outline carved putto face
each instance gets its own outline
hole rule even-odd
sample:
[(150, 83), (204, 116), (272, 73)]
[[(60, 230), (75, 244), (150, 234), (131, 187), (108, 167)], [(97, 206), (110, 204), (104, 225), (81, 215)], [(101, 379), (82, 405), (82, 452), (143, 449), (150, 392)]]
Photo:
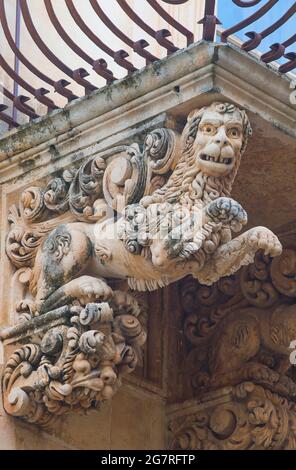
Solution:
[(233, 169), (240, 156), (243, 143), (244, 133), (244, 126), (242, 114), (238, 109), (231, 105), (227, 105), (220, 103), (215, 103), (212, 107), (206, 108), (202, 115), (198, 128), (195, 143), (197, 151), (196, 156), (198, 166), (205, 175), (219, 177), (228, 175)]

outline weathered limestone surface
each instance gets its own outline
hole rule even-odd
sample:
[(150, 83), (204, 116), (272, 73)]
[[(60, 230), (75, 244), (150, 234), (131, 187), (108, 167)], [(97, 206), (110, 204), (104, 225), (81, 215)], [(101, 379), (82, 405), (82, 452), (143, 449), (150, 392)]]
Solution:
[[(284, 243), (288, 246), (280, 257), (273, 260), (261, 254), (257, 256), (254, 264), (244, 268), (234, 276), (222, 279), (210, 288), (200, 286), (190, 278), (181, 283), (179, 294), (179, 319), (183, 324), (183, 331), (187, 339), (187, 345), (180, 360), (183, 366), (182, 385), (176, 393), (188, 399), (180, 406), (170, 405), (168, 416), (168, 426), (170, 434), (170, 445), (175, 448), (220, 449), (295, 449), (295, 406), (296, 388), (294, 367), (290, 361), (296, 334), (295, 309), (295, 235), (284, 230), (280, 235)], [(191, 399), (198, 394), (198, 400)]]
[(97, 449), (101, 450), (108, 449), (119, 449), (123, 450), (130, 449), (162, 449), (166, 447), (165, 437), (166, 433), (164, 407), (164, 401), (155, 395), (135, 388), (130, 385), (122, 387), (120, 393), (115, 396), (111, 404), (105, 403), (100, 410), (87, 415), (82, 415), (73, 414), (63, 418), (48, 430), (43, 430), (38, 427), (7, 416), (0, 416), (1, 430), (1, 438), (0, 449), (39, 450), (69, 450), (80, 449), (88, 450)]
[[(232, 47), (199, 43), (65, 108), (2, 138), (0, 142), (1, 220), (1, 276), (6, 281), (1, 283), (2, 392), (3, 404), (0, 426), (10, 429), (2, 448), (122, 448), (234, 448), (239, 437), (243, 448), (295, 448), (293, 435), (295, 387), (288, 347), (296, 334), (293, 315), (294, 283), (294, 220), (293, 155), (295, 151), (296, 111), (289, 102), (289, 80)], [(234, 184), (251, 128), (249, 118), (254, 131)], [(113, 209), (123, 217), (108, 224)], [(36, 426), (47, 429), (37, 435)], [(279, 428), (286, 418), (285, 431)]]

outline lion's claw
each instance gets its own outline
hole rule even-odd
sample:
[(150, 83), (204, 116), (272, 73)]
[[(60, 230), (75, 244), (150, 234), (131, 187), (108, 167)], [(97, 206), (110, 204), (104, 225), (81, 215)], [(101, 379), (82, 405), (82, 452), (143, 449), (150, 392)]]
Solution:
[(206, 208), (206, 212), (209, 217), (216, 222), (221, 222), (224, 224), (230, 224), (231, 228), (236, 231), (243, 225), (247, 224), (247, 214), (246, 212), (239, 203), (232, 199), (227, 197), (220, 197), (209, 203)]
[(263, 250), (265, 255), (269, 255), (273, 257), (279, 256), (282, 252), (282, 246), (276, 235), (272, 232), (264, 227), (255, 227), (251, 232), (249, 239), (249, 244), (254, 247)]
[(101, 279), (94, 278), (90, 276), (85, 275), (71, 281), (65, 285), (65, 294), (69, 296), (74, 296), (78, 298), (82, 304), (86, 304), (92, 301), (99, 299), (105, 301), (112, 297), (112, 289)]

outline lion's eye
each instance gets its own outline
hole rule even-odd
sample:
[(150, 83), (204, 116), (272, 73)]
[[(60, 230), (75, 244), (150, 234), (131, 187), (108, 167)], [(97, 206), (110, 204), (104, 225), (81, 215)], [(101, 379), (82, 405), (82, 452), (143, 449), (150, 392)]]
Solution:
[(216, 128), (212, 125), (205, 125), (203, 129), (204, 133), (208, 134), (212, 134), (211, 135), (215, 133), (216, 132)]
[(228, 135), (234, 138), (238, 138), (240, 135), (240, 130), (237, 128), (231, 128), (230, 130), (229, 128)]

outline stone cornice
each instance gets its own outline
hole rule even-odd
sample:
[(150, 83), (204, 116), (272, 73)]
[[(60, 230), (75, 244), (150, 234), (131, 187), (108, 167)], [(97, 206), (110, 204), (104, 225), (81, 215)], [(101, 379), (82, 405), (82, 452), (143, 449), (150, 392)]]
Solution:
[(252, 111), (290, 135), (296, 135), (296, 108), (288, 101), (291, 91), (289, 78), (281, 75), (274, 69), (263, 64), (257, 59), (231, 45), (217, 45), (199, 42), (143, 69), (129, 77), (121, 80), (87, 97), (74, 101), (61, 110), (55, 111), (47, 116), (4, 135), (0, 141), (0, 182), (8, 181), (34, 168), (44, 166), (54, 159), (56, 166), (64, 156), (93, 146), (93, 152), (102, 150), (125, 138), (127, 128), (135, 125), (139, 126), (163, 113), (169, 113), (177, 109), (182, 109), (187, 103), (201, 95), (220, 98), (227, 98)]
[(0, 159), (6, 158), (50, 140), (58, 135), (69, 133), (73, 135), (73, 130), (85, 123), (89, 123), (94, 119), (104, 116), (111, 111), (136, 100), (154, 90), (159, 89), (175, 80), (184, 77), (184, 70), (189, 74), (198, 68), (202, 68), (213, 62), (215, 54), (215, 46), (204, 43), (198, 43), (185, 50), (179, 51), (166, 59), (155, 63), (135, 73), (131, 76), (115, 82), (88, 96), (71, 102), (62, 110), (55, 111), (43, 118), (39, 118), (32, 124), (28, 124), (10, 132), (0, 140)]

